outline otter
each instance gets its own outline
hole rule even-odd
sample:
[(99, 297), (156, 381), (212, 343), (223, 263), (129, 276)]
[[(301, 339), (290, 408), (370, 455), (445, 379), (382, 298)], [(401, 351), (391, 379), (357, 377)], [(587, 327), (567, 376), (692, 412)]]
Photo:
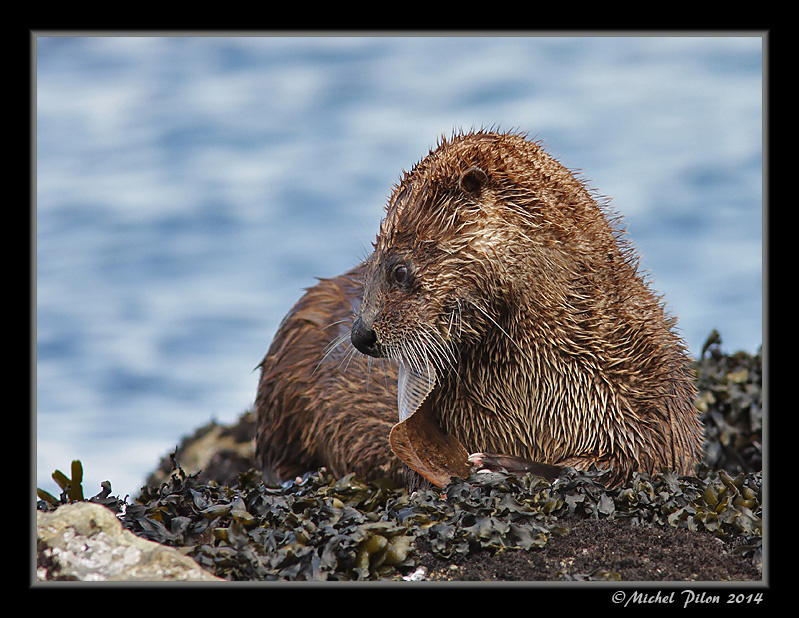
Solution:
[(617, 485), (636, 471), (691, 473), (701, 453), (702, 429), (695, 404), (695, 383), (688, 352), (662, 302), (639, 269), (638, 258), (618, 220), (584, 183), (524, 134), (480, 130), (441, 138), (434, 149), (400, 178), (391, 195), (370, 256), (351, 271), (310, 288), (284, 319), (262, 363), (255, 408), (258, 416), (256, 454), (267, 480), (284, 480), (324, 465), (336, 475), (351, 472), (368, 479), (385, 475), (405, 482), (422, 477), (439, 486), (475, 470), (529, 471), (553, 479), (563, 467), (603, 469), (607, 485)]

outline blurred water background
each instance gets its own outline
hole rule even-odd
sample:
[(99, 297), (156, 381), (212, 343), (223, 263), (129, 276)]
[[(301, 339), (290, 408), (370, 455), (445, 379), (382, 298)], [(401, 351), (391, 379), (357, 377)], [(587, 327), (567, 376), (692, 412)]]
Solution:
[(149, 470), (187, 434), (209, 421), (232, 422), (254, 401), (260, 362), (282, 317), (315, 277), (338, 275), (368, 253), (393, 182), (451, 130), (496, 126), (527, 131), (567, 167), (578, 170), (621, 213), (655, 288), (663, 294), (695, 356), (712, 328), (721, 331), (725, 349), (755, 352), (762, 339), (762, 126), (763, 40), (758, 36), (520, 36), (494, 37), (96, 36), (41, 36), (36, 40), (36, 323), (35, 460), (37, 485), (58, 494), (49, 473), (82, 459), (87, 496), (98, 492), (102, 480), (111, 480), (115, 495), (135, 494)]

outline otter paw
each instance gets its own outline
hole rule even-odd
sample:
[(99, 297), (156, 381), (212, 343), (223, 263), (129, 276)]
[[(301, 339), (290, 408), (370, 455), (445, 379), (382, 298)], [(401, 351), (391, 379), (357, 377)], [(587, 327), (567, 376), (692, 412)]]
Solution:
[(477, 473), (498, 472), (503, 472), (520, 475), (531, 473), (551, 481), (559, 476), (562, 467), (532, 461), (521, 457), (491, 453), (478, 452), (469, 455), (468, 462)]
[(469, 465), (477, 472), (487, 473), (490, 472), (502, 472), (506, 470), (501, 461), (501, 456), (490, 453), (479, 452), (470, 454), (468, 458)]

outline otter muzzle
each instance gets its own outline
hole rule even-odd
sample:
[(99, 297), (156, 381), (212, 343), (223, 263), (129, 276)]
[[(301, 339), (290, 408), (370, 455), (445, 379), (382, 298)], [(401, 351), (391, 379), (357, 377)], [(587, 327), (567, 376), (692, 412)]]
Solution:
[(354, 323), (351, 332), (351, 341), (355, 348), (364, 354), (375, 357), (381, 357), (378, 345), (376, 332), (365, 325), (362, 319), (358, 318)]

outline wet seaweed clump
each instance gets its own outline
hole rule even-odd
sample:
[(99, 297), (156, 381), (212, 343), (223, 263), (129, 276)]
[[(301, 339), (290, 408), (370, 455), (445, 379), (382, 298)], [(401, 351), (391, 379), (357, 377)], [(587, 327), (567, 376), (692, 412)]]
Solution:
[[(703, 479), (664, 474), (651, 477), (638, 475), (624, 487), (608, 491), (599, 481), (600, 472), (579, 472), (569, 468), (553, 484), (531, 475), (520, 477), (499, 473), (473, 475), (467, 479), (456, 479), (444, 488), (422, 489), (411, 493), (386, 481), (364, 482), (350, 475), (337, 479), (323, 469), (281, 486), (266, 486), (254, 471), (242, 474), (234, 487), (203, 481), (198, 474), (187, 474), (177, 465), (167, 481), (158, 488), (146, 487), (134, 504), (115, 502), (123, 526), (141, 537), (179, 549), (211, 573), (228, 580), (299, 581), (394, 580), (410, 577), (421, 560), (447, 565), (479, 555), (502, 559), (509, 552), (536, 551), (568, 533), (576, 521), (626, 519), (638, 525), (646, 523), (708, 533), (728, 543), (739, 555), (759, 559), (762, 530), (762, 489), (759, 474), (741, 473), (734, 478), (721, 470)], [(530, 579), (621, 579), (620, 575), (599, 565), (587, 573), (537, 573)], [(54, 508), (48, 501), (42, 508)]]
[(254, 470), (241, 475), (233, 487), (203, 482), (198, 474), (187, 475), (178, 466), (158, 490), (146, 488), (135, 504), (127, 507), (123, 525), (145, 538), (180, 548), (213, 574), (232, 580), (299, 580), (312, 581), (381, 579), (408, 562), (413, 536), (406, 525), (382, 517), (388, 501), (403, 491), (387, 482), (364, 483), (351, 475), (338, 479), (323, 470), (308, 475), (301, 481), (278, 486), (266, 486)]
[[(179, 549), (211, 573), (227, 580), (308, 581), (448, 579), (439, 573), (459, 564), (492, 564), (497, 573), (508, 572), (506, 564), (540, 565), (515, 576), (520, 579), (622, 580), (621, 567), (584, 563), (579, 573), (530, 558), (567, 539), (587, 521), (600, 522), (604, 530), (616, 523), (620, 535), (648, 527), (677, 529), (723, 542), (724, 557), (716, 546), (699, 558), (729, 565), (732, 555), (742, 562), (741, 579), (757, 579), (762, 552), (762, 420), (760, 355), (722, 354), (719, 337), (710, 337), (697, 364), (700, 405), (706, 428), (706, 459), (695, 476), (636, 475), (620, 488), (608, 489), (601, 483), (601, 472), (567, 469), (552, 483), (531, 475), (520, 477), (501, 473), (479, 474), (453, 481), (444, 488), (424, 488), (411, 492), (387, 480), (365, 481), (349, 475), (337, 479), (323, 468), (284, 485), (267, 485), (256, 471), (243, 468), (230, 483), (228, 465), (221, 483), (208, 471), (187, 474), (172, 455), (171, 469), (163, 482), (143, 487), (139, 496), (130, 502), (111, 496), (110, 483), (89, 500), (99, 502), (114, 511), (127, 529), (144, 538)], [(40, 491), (39, 509), (50, 511), (65, 503), (84, 500), (80, 462), (74, 462), (71, 478), (59, 472), (54, 477), (63, 491), (58, 498)], [(659, 572), (651, 577), (692, 577), (677, 564), (667, 564), (653, 557)], [(633, 539), (643, 554), (651, 549), (646, 533)], [(480, 579), (482, 573), (471, 572), (469, 578)], [(719, 567), (719, 578), (730, 577)], [(646, 571), (627, 571), (637, 577)]]
[(762, 469), (762, 427), (763, 419), (762, 396), (762, 346), (754, 355), (742, 351), (726, 355), (721, 348), (722, 340), (717, 331), (713, 331), (704, 344), (699, 358), (695, 363), (699, 396), (698, 405), (705, 430), (705, 442), (704, 465), (711, 470), (724, 469), (735, 475), (739, 472), (754, 472)]
[(101, 490), (95, 495), (88, 498), (84, 498), (83, 479), (83, 468), (81, 460), (75, 460), (70, 464), (71, 478), (60, 470), (55, 470), (51, 476), (56, 483), (62, 490), (58, 498), (44, 490), (37, 487), (37, 510), (45, 512), (52, 512), (62, 505), (77, 502), (85, 501), (99, 504), (108, 508), (115, 513), (120, 513), (124, 511), (126, 504), (125, 499), (121, 499), (117, 496), (112, 495), (112, 488), (109, 481), (102, 481)]

